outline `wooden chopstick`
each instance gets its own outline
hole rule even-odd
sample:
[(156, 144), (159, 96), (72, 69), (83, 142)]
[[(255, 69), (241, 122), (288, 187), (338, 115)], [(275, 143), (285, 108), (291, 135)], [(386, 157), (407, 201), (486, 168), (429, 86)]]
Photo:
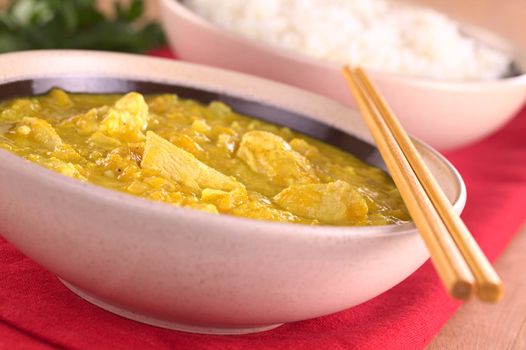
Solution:
[(500, 300), (503, 294), (503, 284), (490, 263), (459, 216), (455, 214), (450, 203), (425, 164), (411, 141), (381, 95), (377, 91), (363, 69), (357, 68), (356, 73), (377, 108), (400, 146), (423, 187), (448, 230), (465, 259), (475, 278), (477, 295), (481, 300), (494, 302)]
[(380, 152), (402, 196), (415, 223), (418, 228), (429, 251), (435, 267), (449, 293), (456, 298), (464, 300), (468, 299), (473, 293), (474, 278), (452, 239), (449, 235), (443, 223), (438, 216), (425, 192), (399, 146), (387, 126), (365, 94), (365, 90), (353, 72), (346, 68), (344, 72), (349, 85)]
[(467, 300), (475, 289), (479, 298), (486, 301), (498, 301), (502, 295), (502, 283), (460, 218), (454, 213), (449, 202), (427, 168), (407, 135), (362, 69), (352, 70), (344, 66), (343, 73), (382, 155), (417, 227), (430, 252), (433, 263), (447, 290), (455, 298)]

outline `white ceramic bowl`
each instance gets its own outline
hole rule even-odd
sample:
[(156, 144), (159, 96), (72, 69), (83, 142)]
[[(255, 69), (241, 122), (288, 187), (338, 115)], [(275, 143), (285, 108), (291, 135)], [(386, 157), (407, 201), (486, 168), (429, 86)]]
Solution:
[[(269, 329), (282, 323), (311, 318), (335, 312), (369, 300), (399, 283), (414, 271), (428, 258), (428, 254), (413, 224), (372, 227), (329, 227), (274, 223), (206, 213), (146, 200), (81, 182), (50, 171), (0, 149), (0, 233), (24, 253), (60, 277), (71, 290), (93, 303), (123, 316), (158, 326), (196, 332), (229, 333), (245, 333)], [(369, 140), (368, 132), (357, 113), (329, 99), (275, 82), (223, 70), (169, 60), (122, 54), (74, 51), (36, 51), (0, 55), (0, 100), (13, 96), (43, 93), (55, 85), (74, 92), (122, 92), (132, 90), (147, 92), (171, 91), (203, 100), (221, 98), (239, 110), (264, 118), (277, 119), (302, 131), (348, 148), (369, 161), (380, 164), (375, 148), (363, 142)], [(467, 198), (463, 181), (453, 167), (440, 155), (420, 142), (415, 144), (459, 214)]]
[[(441, 150), (456, 148), (473, 142), (482, 138), (505, 124), (518, 110), (523, 104), (526, 98), (526, 74), (488, 82), (444, 82), (371, 72), (372, 77), (408, 131), (434, 147)], [(300, 87), (329, 97), (352, 106), (354, 105), (340, 72), (339, 66), (317, 60), (285, 50), (257, 42), (220, 28), (200, 17), (175, 0), (159, 0), (161, 20), (172, 48), (181, 59), (243, 72), (260, 76)], [(518, 69), (522, 72), (526, 72), (526, 55), (507, 41), (481, 29), (465, 26), (464, 30), (467, 34), (491, 45), (510, 52), (514, 55)]]

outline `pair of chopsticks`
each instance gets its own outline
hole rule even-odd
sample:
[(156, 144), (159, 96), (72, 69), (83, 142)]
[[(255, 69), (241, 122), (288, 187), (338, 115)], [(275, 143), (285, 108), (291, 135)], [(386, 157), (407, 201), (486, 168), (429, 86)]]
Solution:
[(453, 210), (451, 205), (425, 164), (411, 141), (381, 95), (380, 95), (362, 68), (352, 69), (346, 66), (342, 70), (346, 80), (382, 156), (430, 253), (434, 266), (450, 295), (458, 299), (466, 300), (474, 294), (483, 301), (496, 302), (502, 297), (503, 291), (502, 282), (461, 219)]

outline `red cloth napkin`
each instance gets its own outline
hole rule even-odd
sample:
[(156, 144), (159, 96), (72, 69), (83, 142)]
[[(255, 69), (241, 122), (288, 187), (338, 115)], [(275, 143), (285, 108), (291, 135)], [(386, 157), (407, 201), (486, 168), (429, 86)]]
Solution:
[[(23, 255), (0, 237), (0, 349), (46, 349), (59, 347), (73, 349), (329, 349), (419, 349), (425, 346), (453, 314), (459, 305), (446, 295), (436, 274), (429, 262), (396, 287), (362, 305), (325, 317), (288, 324), (268, 332), (241, 336), (216, 336), (189, 334), (152, 327), (119, 317), (87, 303), (69, 291), (51, 274)], [(464, 177), (468, 190), (468, 200), (463, 218), (485, 252), (493, 260), (500, 254), (526, 218), (526, 108), (500, 132), (473, 146), (447, 155)], [(170, 57), (169, 51), (160, 51), (157, 55)]]

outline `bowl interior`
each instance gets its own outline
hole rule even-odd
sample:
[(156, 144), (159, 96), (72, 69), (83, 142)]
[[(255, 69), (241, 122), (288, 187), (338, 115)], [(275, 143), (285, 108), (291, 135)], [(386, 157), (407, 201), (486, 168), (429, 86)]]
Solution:
[(367, 163), (387, 171), (386, 166), (376, 147), (354, 136), (303, 115), (277, 107), (221, 93), (208, 91), (185, 86), (127, 79), (100, 77), (81, 77), (69, 78), (44, 78), (23, 80), (2, 84), (0, 91), (0, 101), (16, 97), (25, 97), (47, 93), (52, 88), (60, 88), (72, 93), (123, 93), (135, 91), (145, 94), (174, 93), (180, 97), (196, 100), (206, 104), (212, 101), (222, 101), (239, 113), (287, 127), (296, 131), (323, 141), (350, 153)]

